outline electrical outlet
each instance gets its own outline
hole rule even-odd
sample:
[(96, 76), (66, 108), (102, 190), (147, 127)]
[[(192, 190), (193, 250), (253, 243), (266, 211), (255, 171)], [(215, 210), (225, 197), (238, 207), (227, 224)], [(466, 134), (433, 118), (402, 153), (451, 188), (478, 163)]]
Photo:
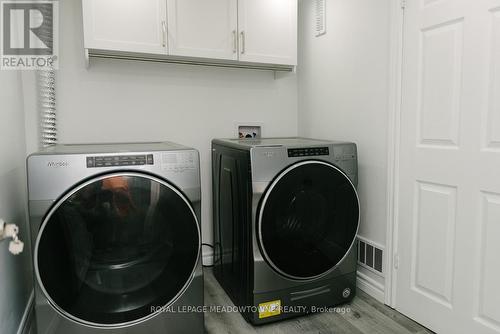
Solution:
[(257, 139), (262, 137), (262, 126), (259, 124), (250, 124), (246, 123), (248, 124), (237, 124), (237, 137), (241, 139)]

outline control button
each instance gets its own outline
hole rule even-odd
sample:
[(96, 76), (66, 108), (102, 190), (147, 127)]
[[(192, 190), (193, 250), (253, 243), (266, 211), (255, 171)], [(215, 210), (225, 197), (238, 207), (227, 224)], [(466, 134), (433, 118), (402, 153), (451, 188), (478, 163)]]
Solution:
[(87, 165), (87, 168), (93, 168), (95, 165), (94, 159), (91, 157), (87, 157), (86, 161)]
[(288, 156), (291, 157), (297, 157), (312, 156), (329, 155), (329, 148), (327, 147), (313, 147), (311, 148), (303, 148), (289, 149), (288, 152)]
[(147, 164), (151, 165), (155, 164), (154, 163), (153, 155), (151, 154), (149, 155), (147, 155)]
[(104, 163), (105, 162), (97, 161), (95, 163), (95, 167), (103, 167)]

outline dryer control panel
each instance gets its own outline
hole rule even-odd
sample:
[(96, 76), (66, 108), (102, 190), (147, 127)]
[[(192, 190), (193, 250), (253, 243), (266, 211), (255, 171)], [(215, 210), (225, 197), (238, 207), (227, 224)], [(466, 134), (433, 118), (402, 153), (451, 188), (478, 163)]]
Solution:
[(103, 156), (95, 156), (87, 157), (86, 160), (87, 168), (108, 167), (126, 166), (149, 165), (154, 165), (154, 159), (152, 154), (148, 154), (146, 155), (125, 155)]
[(329, 148), (327, 147), (308, 147), (304, 148), (292, 148), (288, 149), (288, 157), (295, 157), (314, 156), (322, 156), (329, 155)]

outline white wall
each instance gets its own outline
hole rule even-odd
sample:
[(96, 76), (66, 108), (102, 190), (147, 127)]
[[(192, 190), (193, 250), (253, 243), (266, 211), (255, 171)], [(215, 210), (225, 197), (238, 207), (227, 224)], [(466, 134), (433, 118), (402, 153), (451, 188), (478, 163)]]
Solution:
[(12, 71), (0, 71), (0, 136), (0, 217), (11, 223), (17, 224), (20, 228), (20, 237), (25, 243), (25, 250), (21, 255), (13, 256), (8, 251), (8, 241), (0, 242), (0, 333), (10, 334), (16, 333), (20, 324), (32, 291), (32, 282), (29, 231), (27, 227), (26, 210), (26, 196), (25, 157), (26, 153), (24, 115), (22, 99), (22, 87), (19, 73)]
[(300, 6), (298, 87), (299, 97), (299, 134), (304, 136), (353, 141), (357, 143), (359, 156), (359, 192), (361, 204), (361, 219), (360, 236), (384, 246), (387, 220), (386, 205), (388, 108), (389, 40), (390, 8), (388, 0), (327, 0), (327, 34), (320, 37), (314, 37), (314, 1), (302, 0)]
[[(229, 69), (107, 60), (92, 61), (91, 68), (87, 70), (84, 64), (81, 1), (60, 1), (61, 14), (60, 67), (57, 84), (60, 142), (67, 143), (154, 141), (170, 140), (194, 147), (201, 153), (203, 207), (202, 212), (203, 238), (205, 242), (212, 242), (211, 197), (211, 167), (210, 140), (216, 137), (234, 137), (235, 122), (243, 121), (264, 123), (264, 136), (293, 136), (297, 134), (297, 117), (296, 76), (292, 74), (282, 74), (275, 80), (274, 73), (239, 69)], [(34, 119), (34, 111), (30, 111), (29, 119)], [(31, 138), (28, 147), (35, 147)], [(37, 121), (30, 121), (33, 128)]]

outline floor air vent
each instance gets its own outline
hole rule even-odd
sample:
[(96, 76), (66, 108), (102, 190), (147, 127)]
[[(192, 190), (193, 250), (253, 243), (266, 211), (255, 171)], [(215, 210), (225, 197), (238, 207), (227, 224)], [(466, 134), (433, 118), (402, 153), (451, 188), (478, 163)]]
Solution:
[(375, 246), (364, 240), (358, 239), (358, 262), (361, 266), (366, 267), (379, 274), (383, 274), (383, 250), (380, 248)]

